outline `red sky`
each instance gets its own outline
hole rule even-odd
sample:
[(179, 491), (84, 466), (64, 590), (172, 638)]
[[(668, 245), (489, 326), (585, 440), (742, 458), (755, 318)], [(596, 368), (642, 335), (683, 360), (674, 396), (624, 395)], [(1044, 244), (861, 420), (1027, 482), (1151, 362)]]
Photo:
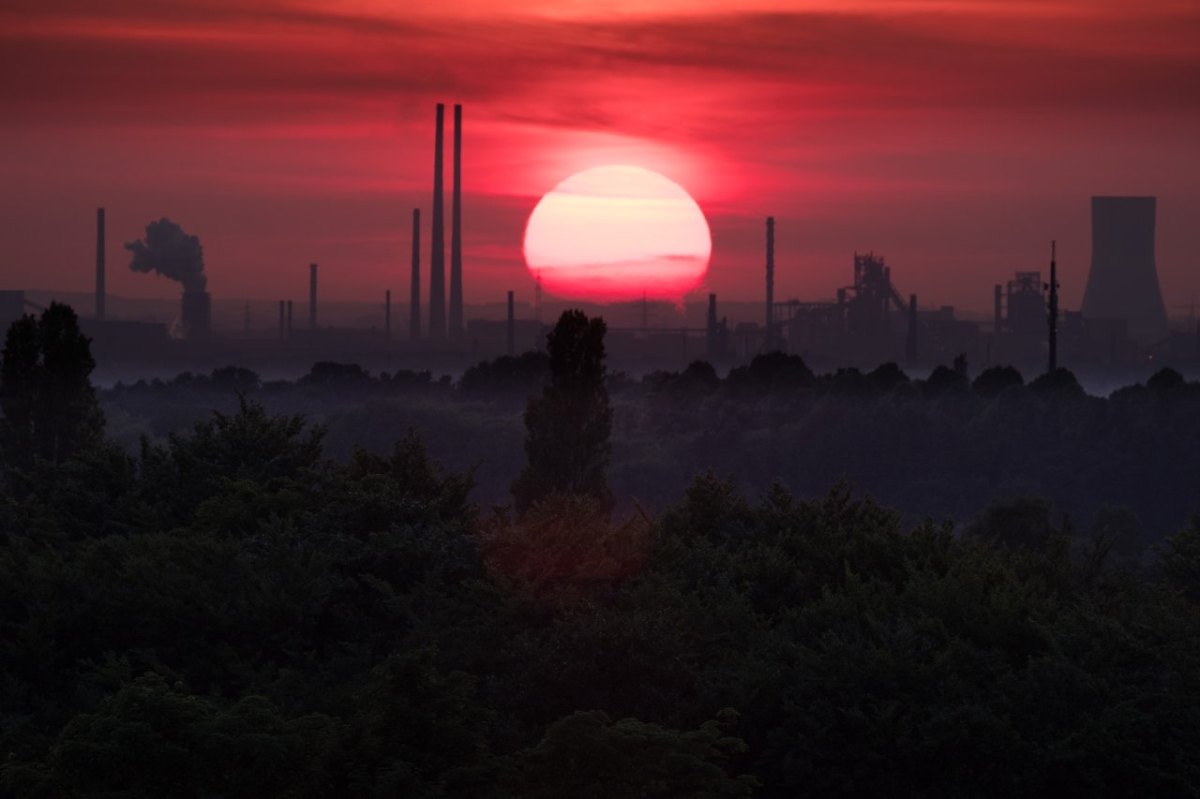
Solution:
[(919, 293), (922, 304), (989, 309), (992, 284), (1047, 261), (1049, 239), (1058, 238), (1066, 307), (1078, 307), (1089, 258), (1089, 197), (1093, 194), (1153, 194), (1159, 197), (1158, 265), (1168, 304), (1189, 303), (1200, 284), (1200, 4), (1193, 0), (990, 2), (984, 0), (799, 2), (467, 0), (240, 0), (5, 0), (0, 18), (0, 288), (91, 289), (95, 206), (109, 209), (109, 290), (120, 294), (175, 296), (174, 284), (128, 271), (120, 242), (140, 236), (146, 222), (166, 214), (203, 240), (211, 292), (223, 297), (304, 298), (309, 261), (322, 263), (322, 294), (331, 298), (375, 300), (385, 288), (406, 292), (410, 208), (431, 205), (433, 104), (464, 103), (466, 302), (499, 301), (510, 287), (523, 299), (533, 291), (519, 252), (525, 220), (541, 195), (576, 170), (607, 163), (654, 168), (687, 188), (704, 208), (713, 232), (713, 260), (705, 288), (727, 299), (756, 299), (762, 291), (762, 218), (777, 217), (777, 298), (826, 299), (849, 280), (854, 250), (885, 253), (900, 291)]

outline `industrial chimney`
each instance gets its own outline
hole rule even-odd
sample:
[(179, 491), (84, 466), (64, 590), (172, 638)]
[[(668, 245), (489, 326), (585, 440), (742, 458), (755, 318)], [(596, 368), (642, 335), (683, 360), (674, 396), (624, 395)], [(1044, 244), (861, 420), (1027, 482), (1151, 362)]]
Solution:
[(97, 321), (104, 321), (106, 313), (106, 287), (105, 282), (106, 274), (105, 231), (105, 208), (97, 208), (96, 270), (95, 303), (95, 317)]
[(506, 353), (510, 356), (515, 355), (515, 324), (514, 301), (514, 291), (507, 291), (507, 323), (506, 325), (507, 347)]
[(207, 339), (211, 333), (211, 296), (207, 291), (185, 290), (182, 297), (181, 318), (186, 337), (190, 340), (200, 340)]
[(454, 108), (453, 165), (451, 251), (449, 304), (449, 332), (452, 339), (460, 340), (463, 335), (462, 238), (461, 211), (461, 171), (462, 105), (456, 104)]
[(767, 217), (766, 222), (766, 305), (765, 322), (766, 326), (765, 339), (765, 349), (769, 350), (773, 348), (774, 342), (774, 302), (773, 298), (774, 292), (774, 217)]
[(444, 207), (443, 194), (443, 155), (444, 105), (440, 103), (436, 107), (436, 135), (435, 144), (431, 266), (429, 321), (429, 334), (431, 339), (444, 339), (446, 334), (446, 306), (444, 280)]
[(711, 292), (708, 296), (708, 305), (706, 319), (706, 343), (707, 354), (710, 361), (715, 360), (718, 354), (718, 329), (717, 306), (717, 295)]
[(1047, 287), (1049, 293), (1047, 322), (1048, 328), (1048, 373), (1054, 373), (1057, 368), (1057, 337), (1059, 306), (1058, 301), (1058, 293), (1059, 285), (1057, 279), (1056, 248), (1056, 242), (1052, 241), (1051, 247), (1050, 280)]
[(414, 208), (412, 214), (412, 244), (411, 267), (410, 328), (410, 341), (420, 341), (421, 335), (420, 261), (420, 208)]
[(309, 326), (310, 330), (316, 330), (317, 326), (317, 308), (318, 274), (318, 264), (312, 263), (310, 267), (309, 315)]
[(389, 288), (385, 293), (384, 322), (385, 338), (390, 341), (391, 337), (391, 291)]
[(917, 294), (911, 294), (909, 299), (908, 318), (908, 327), (906, 343), (906, 354), (907, 362), (910, 366), (915, 364), (918, 360), (919, 342), (918, 338), (919, 332)]
[(1086, 317), (1127, 320), (1130, 336), (1143, 346), (1162, 340), (1167, 334), (1167, 318), (1157, 275), (1155, 256), (1156, 197), (1114, 197), (1092, 196), (1092, 260), (1081, 311)]

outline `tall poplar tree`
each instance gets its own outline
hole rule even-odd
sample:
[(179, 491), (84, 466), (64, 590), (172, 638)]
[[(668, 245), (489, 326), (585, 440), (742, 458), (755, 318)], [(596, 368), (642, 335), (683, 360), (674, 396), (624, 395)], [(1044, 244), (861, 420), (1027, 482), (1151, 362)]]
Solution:
[(607, 477), (611, 448), (612, 413), (605, 381), (606, 376), (604, 338), (607, 324), (599, 317), (590, 319), (579, 309), (564, 312), (549, 335), (550, 379), (540, 396), (530, 398), (525, 412), (527, 465), (512, 486), (515, 509), (520, 516), (536, 503), (556, 494), (593, 497), (605, 514), (612, 509), (613, 500)]

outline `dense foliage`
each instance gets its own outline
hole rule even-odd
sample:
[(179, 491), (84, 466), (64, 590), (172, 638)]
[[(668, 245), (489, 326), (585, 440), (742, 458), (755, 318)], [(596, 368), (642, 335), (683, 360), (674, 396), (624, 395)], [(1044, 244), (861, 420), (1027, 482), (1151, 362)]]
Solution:
[[(231, 407), (129, 452), (97, 438), (58, 460), (4, 461), (0, 517), (0, 796), (21, 797), (685, 797), (1126, 795), (1197, 796), (1200, 781), (1200, 516), (1146, 557), (1137, 519), (1120, 506), (1105, 506), (1083, 533), (1047, 500), (1025, 497), (991, 502), (964, 525), (910, 521), (841, 483), (807, 500), (776, 482), (750, 496), (733, 481), (703, 472), (660, 514), (636, 508), (610, 522), (605, 497), (589, 491), (544, 493), (519, 515), (475, 505), (471, 472), (445, 472), (415, 434), (400, 436), (387, 448), (327, 458), (327, 428), (295, 414), (275, 414), (244, 392), (270, 391), (242, 369), (203, 379), (239, 392)], [(843, 401), (936, 407), (948, 418), (999, 412), (984, 394), (1044, 409), (1085, 403), (1058, 374), (1042, 397), (1000, 373), (977, 391), (957, 369), (939, 390), (914, 385), (894, 368), (816, 378), (793, 358), (759, 361), (723, 381), (703, 366), (649, 380), (638, 389), (669, 408), (675, 397), (729, 393), (731, 405), (783, 391), (791, 404)], [(325, 365), (301, 390), (320, 392), (349, 379), (365, 394), (396, 390), (351, 369)], [(1169, 376), (1112, 402), (1174, 403), (1153, 392), (1191, 392)], [(387, 378), (444, 400), (451, 387), (402, 376)], [(509, 380), (531, 363), (494, 371)]]
[(961, 536), (930, 522), (906, 530), (897, 515), (839, 486), (822, 499), (801, 500), (778, 485), (753, 502), (715, 476), (703, 476), (663, 515), (605, 523), (586, 498), (558, 498), (515, 522), (502, 513), (481, 517), (468, 499), (469, 477), (442, 474), (412, 437), (384, 456), (361, 453), (342, 464), (321, 458), (321, 430), (246, 403), (120, 462), (82, 457), (56, 468), (72, 486), (5, 500), (0, 555), (0, 747), (0, 791), (9, 796), (770, 796), (1094, 794), (1195, 795), (1200, 741), (1200, 522), (1170, 540), (1159, 571), (1130, 571), (1100, 542), (1089, 552), (1072, 551), (1062, 521), (1045, 502), (1028, 501), (989, 507)]

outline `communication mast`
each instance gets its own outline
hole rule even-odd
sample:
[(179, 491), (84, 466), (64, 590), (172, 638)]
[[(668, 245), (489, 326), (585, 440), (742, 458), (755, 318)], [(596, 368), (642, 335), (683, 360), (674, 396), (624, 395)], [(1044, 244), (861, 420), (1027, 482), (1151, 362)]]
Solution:
[(1049, 291), (1048, 308), (1048, 372), (1054, 372), (1057, 367), (1057, 335), (1058, 313), (1058, 291), (1059, 285), (1057, 280), (1056, 263), (1056, 241), (1052, 241), (1051, 252), (1050, 274), (1049, 283), (1046, 287)]

